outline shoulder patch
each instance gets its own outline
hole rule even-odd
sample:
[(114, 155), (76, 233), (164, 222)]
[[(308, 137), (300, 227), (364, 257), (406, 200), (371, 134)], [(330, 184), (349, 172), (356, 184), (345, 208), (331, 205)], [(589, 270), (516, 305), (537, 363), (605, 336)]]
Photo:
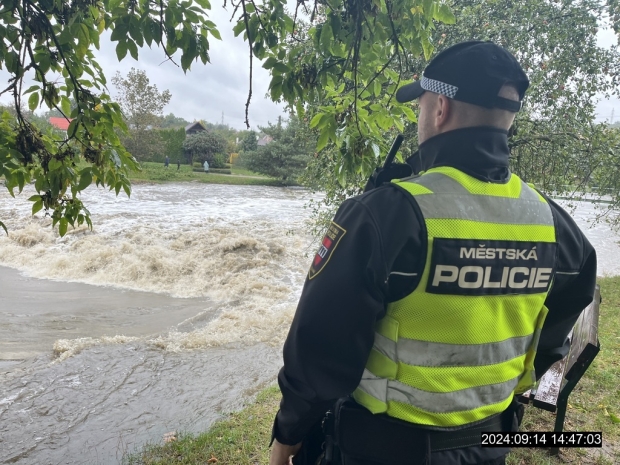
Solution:
[(322, 241), (318, 251), (314, 258), (308, 274), (308, 279), (312, 279), (317, 275), (325, 268), (342, 237), (346, 234), (346, 230), (334, 222), (332, 221)]

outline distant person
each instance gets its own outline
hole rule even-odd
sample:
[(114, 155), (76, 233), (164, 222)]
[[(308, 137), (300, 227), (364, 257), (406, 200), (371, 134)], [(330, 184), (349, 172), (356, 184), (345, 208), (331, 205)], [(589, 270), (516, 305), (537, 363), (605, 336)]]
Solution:
[(169, 158), (170, 157), (166, 156), (164, 164), (164, 167), (167, 168), (169, 167)]
[(209, 171), (209, 166), (208, 161), (205, 160), (204, 165), (203, 163), (205, 173), (208, 173)]
[(177, 171), (181, 170), (180, 169), (181, 163), (180, 164), (180, 159), (178, 159), (177, 162)]

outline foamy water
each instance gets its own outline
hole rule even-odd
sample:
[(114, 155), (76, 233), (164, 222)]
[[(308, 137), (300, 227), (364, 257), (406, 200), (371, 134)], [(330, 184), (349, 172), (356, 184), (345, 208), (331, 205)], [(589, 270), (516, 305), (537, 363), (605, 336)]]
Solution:
[(15, 201), (4, 192), (0, 193), (0, 216), (10, 230), (9, 237), (0, 237), (0, 264), (21, 270), (29, 276), (162, 293), (181, 298), (206, 297), (216, 302), (221, 311), (219, 318), (200, 330), (191, 333), (171, 334), (159, 337), (156, 343), (161, 347), (174, 350), (224, 344), (235, 341), (280, 343), (290, 320), (307, 270), (309, 238), (305, 231), (306, 214), (303, 207), (307, 194), (301, 190), (243, 186), (186, 184), (182, 185), (136, 185), (131, 199), (92, 187), (85, 192), (84, 200), (92, 214), (94, 228), (92, 232), (84, 228), (71, 231), (62, 239), (50, 226), (50, 220), (38, 213), (34, 218), (29, 215), (30, 203), (25, 200), (32, 194), (27, 190)]
[(597, 222), (593, 220), (604, 213), (608, 210), (608, 204), (599, 204), (588, 202), (569, 202), (558, 199), (557, 203), (565, 208), (569, 212), (596, 250), (597, 254), (598, 266), (597, 272), (598, 276), (611, 276), (620, 275), (620, 234), (616, 228), (612, 228), (609, 223), (603, 220)]
[(136, 185), (131, 199), (91, 187), (83, 198), (93, 217), (94, 231), (81, 228), (60, 238), (43, 215), (30, 216), (30, 186), (16, 200), (0, 189), (0, 216), (11, 232), (8, 237), (0, 236), (0, 264), (19, 270), (23, 275), (1, 268), (0, 285), (11, 286), (0, 293), (0, 347), (11, 354), (30, 353), (39, 347), (41, 355), (17, 363), (0, 360), (0, 463), (117, 463), (129, 452), (148, 441), (157, 442), (170, 430), (198, 432), (208, 427), (222, 412), (235, 408), (264, 385), (273, 382), (281, 361), (281, 344), (287, 332), (308, 267), (310, 238), (306, 232), (306, 192), (296, 189), (195, 184)]

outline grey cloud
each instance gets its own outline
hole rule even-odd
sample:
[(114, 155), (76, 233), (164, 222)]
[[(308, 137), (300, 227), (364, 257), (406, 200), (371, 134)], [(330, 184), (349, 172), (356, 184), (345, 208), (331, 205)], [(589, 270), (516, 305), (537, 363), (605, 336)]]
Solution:
[[(199, 61), (192, 64), (191, 70), (184, 74), (181, 68), (166, 60), (163, 50), (159, 48), (150, 49), (146, 46), (139, 50), (138, 62), (128, 55), (122, 62), (118, 62), (115, 51), (116, 43), (109, 42), (110, 33), (106, 33), (101, 39), (101, 49), (93, 51), (108, 80), (108, 89), (112, 96), (117, 95), (110, 78), (118, 71), (124, 75), (133, 67), (144, 70), (153, 84), (160, 90), (168, 89), (172, 95), (171, 101), (164, 110), (191, 121), (201, 119), (211, 122), (220, 122), (224, 111), (224, 122), (237, 129), (245, 129), (245, 104), (247, 99), (249, 84), (249, 51), (247, 43), (240, 37), (234, 37), (232, 30), (234, 24), (229, 22), (231, 11), (225, 11), (220, 5), (213, 5), (214, 9), (210, 15), (210, 19), (217, 24), (222, 36), (222, 42), (210, 37), (210, 56), (211, 62), (204, 65)], [(265, 98), (270, 80), (268, 72), (262, 68), (260, 62), (254, 58), (253, 73), (253, 94), (249, 112), (250, 123), (254, 129), (259, 125), (266, 126), (268, 121), (275, 122), (284, 111), (283, 107)], [(5, 70), (0, 70), (0, 87), (4, 88), (9, 78)], [(9, 95), (2, 95), (0, 102), (9, 105), (13, 102)], [(175, 62), (180, 63), (180, 59), (177, 55)], [(27, 81), (26, 88), (31, 84)]]
[[(164, 111), (171, 112), (188, 120), (203, 119), (212, 122), (220, 122), (224, 111), (224, 122), (238, 129), (245, 129), (245, 107), (249, 85), (249, 52), (247, 43), (240, 37), (235, 38), (232, 32), (233, 24), (229, 22), (230, 13), (217, 6), (209, 18), (217, 24), (223, 40), (210, 39), (210, 63), (194, 62), (190, 71), (184, 74), (181, 69), (169, 61), (165, 61), (165, 56), (161, 49), (145, 47), (139, 51), (139, 58), (137, 62), (128, 56), (120, 63), (116, 59), (115, 44), (110, 42), (108, 36), (101, 41), (101, 50), (95, 53), (109, 80), (118, 70), (125, 75), (132, 66), (144, 70), (152, 83), (161, 90), (168, 89), (172, 95), (171, 101)], [(283, 107), (272, 102), (264, 97), (267, 92), (270, 79), (267, 71), (262, 68), (260, 62), (254, 58), (253, 71), (253, 93), (249, 115), (250, 123), (253, 127), (266, 125), (268, 121), (275, 121), (283, 112)], [(109, 88), (113, 95), (116, 90)]]

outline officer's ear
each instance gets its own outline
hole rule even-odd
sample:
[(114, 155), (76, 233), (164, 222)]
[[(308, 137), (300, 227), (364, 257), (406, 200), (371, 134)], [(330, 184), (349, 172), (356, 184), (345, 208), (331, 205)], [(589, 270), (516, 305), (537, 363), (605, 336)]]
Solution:
[(437, 98), (434, 117), (435, 123), (436, 128), (440, 130), (445, 129), (449, 122), (452, 114), (453, 110), (452, 100), (446, 96), (439, 94)]

